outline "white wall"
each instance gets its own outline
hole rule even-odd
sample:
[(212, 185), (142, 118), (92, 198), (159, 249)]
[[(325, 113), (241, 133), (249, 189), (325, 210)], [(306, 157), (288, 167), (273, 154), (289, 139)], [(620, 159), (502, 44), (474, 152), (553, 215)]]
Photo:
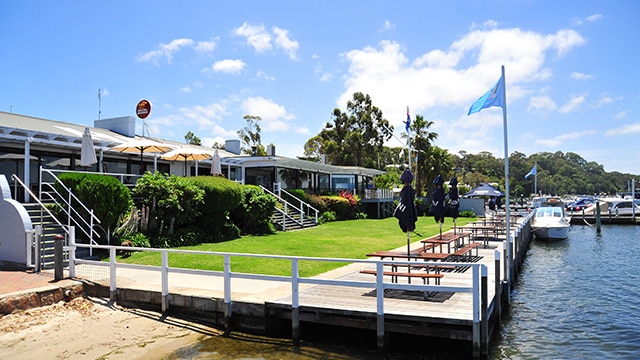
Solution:
[(26, 266), (26, 235), (27, 231), (32, 229), (32, 224), (26, 209), (18, 202), (12, 199), (9, 185), (5, 175), (0, 175), (0, 265), (7, 263), (14, 265)]

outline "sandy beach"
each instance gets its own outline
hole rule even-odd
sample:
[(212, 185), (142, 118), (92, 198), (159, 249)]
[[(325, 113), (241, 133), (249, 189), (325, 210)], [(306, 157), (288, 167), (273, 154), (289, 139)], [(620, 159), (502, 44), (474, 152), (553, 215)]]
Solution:
[(68, 302), (61, 302), (51, 305), (18, 312), (0, 317), (0, 359), (160, 359), (187, 345), (194, 343), (206, 336), (219, 335), (220, 331), (216, 329), (170, 317), (164, 318), (158, 313), (136, 309), (130, 309), (110, 304), (105, 299), (95, 298), (77, 298)]

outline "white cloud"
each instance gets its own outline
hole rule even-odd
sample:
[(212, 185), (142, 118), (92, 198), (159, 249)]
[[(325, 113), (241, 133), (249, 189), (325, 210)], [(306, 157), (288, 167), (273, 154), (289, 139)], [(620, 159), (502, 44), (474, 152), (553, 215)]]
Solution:
[(290, 129), (289, 121), (295, 118), (295, 116), (287, 112), (284, 106), (276, 103), (272, 100), (261, 97), (251, 97), (246, 99), (242, 103), (242, 107), (247, 115), (260, 116), (262, 120), (262, 128), (265, 132), (276, 131), (284, 131)]
[(610, 129), (605, 132), (606, 137), (607, 136), (616, 136), (627, 135), (636, 134), (640, 133), (640, 123), (636, 123), (632, 124), (626, 124), (621, 127), (617, 128)]
[(554, 111), (557, 107), (554, 101), (547, 95), (541, 96), (534, 96), (530, 98), (529, 104), (527, 108), (527, 111), (539, 112), (546, 113)]
[(604, 16), (600, 14), (594, 14), (585, 18), (585, 21), (588, 22), (594, 22), (599, 20), (603, 18)]
[(587, 98), (583, 95), (578, 95), (580, 96), (572, 96), (572, 97), (566, 104), (562, 106), (559, 110), (560, 113), (569, 113), (574, 111), (579, 108), (585, 103), (586, 99)]
[(593, 76), (589, 74), (586, 74), (578, 72), (574, 72), (571, 74), (571, 78), (573, 79), (580, 80), (589, 80), (593, 78)]
[(297, 40), (292, 40), (289, 35), (289, 31), (285, 29), (274, 26), (272, 29), (273, 35), (268, 32), (263, 25), (252, 25), (245, 22), (243, 25), (238, 28), (234, 29), (233, 34), (246, 38), (247, 43), (254, 48), (256, 52), (263, 53), (269, 51), (274, 47), (283, 51), (293, 60), (297, 60), (297, 52), (299, 48), (299, 44)]
[(271, 50), (272, 46), (271, 41), (271, 36), (265, 29), (263, 25), (255, 26), (249, 24), (245, 22), (241, 27), (234, 29), (234, 33), (239, 36), (245, 37), (248, 44), (254, 48), (258, 53), (262, 53)]
[(256, 75), (257, 77), (268, 81), (274, 81), (275, 79), (275, 77), (271, 75), (270, 75), (265, 72), (261, 70), (256, 73)]
[(392, 30), (396, 28), (396, 25), (392, 22), (389, 20), (385, 20), (383, 26), (382, 31), (387, 31)]
[[(414, 60), (408, 59), (401, 44), (391, 41), (381, 41), (377, 47), (370, 46), (348, 52), (342, 55), (350, 64), (345, 80), (345, 90), (337, 100), (338, 106), (344, 106), (354, 92), (361, 91), (369, 94), (388, 120), (396, 127), (401, 125), (407, 105), (411, 106), (414, 113), (420, 113), (435, 106), (460, 106), (462, 112), (466, 112), (471, 103), (493, 86), (499, 78), (501, 65), (505, 65), (510, 102), (528, 94), (524, 86), (550, 78), (553, 72), (545, 66), (545, 58), (549, 52), (566, 52), (584, 43), (582, 36), (571, 30), (562, 30), (550, 35), (521, 30), (517, 28), (501, 29), (490, 28), (470, 31), (445, 49), (434, 49), (419, 56)], [(495, 22), (488, 22), (484, 26), (495, 26)], [(409, 88), (406, 84), (421, 84)]]
[(168, 44), (161, 43), (158, 47), (158, 49), (147, 52), (136, 56), (136, 61), (141, 62), (151, 62), (158, 66), (158, 60), (164, 57), (169, 65), (172, 63), (174, 54), (184, 47), (192, 46), (194, 42), (192, 39), (184, 38), (179, 39), (174, 39)]
[(299, 43), (289, 38), (288, 30), (282, 29), (274, 26), (273, 31), (276, 36), (275, 43), (277, 48), (281, 49), (286, 52), (293, 61), (297, 59), (296, 53), (299, 47)]
[(545, 138), (536, 140), (536, 144), (552, 148), (557, 148), (561, 146), (565, 141), (574, 140), (578, 139), (585, 136), (594, 135), (598, 133), (596, 131), (588, 130), (584, 130), (586, 131), (573, 132), (565, 134), (560, 135), (552, 138)]
[(240, 73), (247, 65), (241, 60), (235, 59), (237, 60), (227, 59), (218, 61), (212, 65), (212, 70), (215, 72), (221, 72), (235, 74)]
[(625, 110), (617, 113), (616, 114), (614, 117), (616, 119), (620, 119), (625, 118), (628, 113), (629, 113), (629, 110)]
[(216, 47), (216, 42), (212, 41), (208, 41), (204, 42), (198, 42), (195, 48), (196, 51), (204, 53), (210, 53), (214, 51)]
[(576, 25), (582, 25), (585, 23), (590, 23), (598, 21), (605, 17), (601, 14), (593, 14), (588, 16), (583, 19), (576, 19), (572, 22)]

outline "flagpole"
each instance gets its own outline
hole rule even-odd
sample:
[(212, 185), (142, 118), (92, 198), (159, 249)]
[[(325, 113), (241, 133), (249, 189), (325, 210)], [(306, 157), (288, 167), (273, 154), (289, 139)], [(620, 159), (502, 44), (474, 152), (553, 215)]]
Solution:
[(536, 170), (534, 176), (534, 192), (537, 197), (537, 159), (534, 166)]
[(512, 242), (510, 230), (510, 202), (509, 169), (508, 140), (507, 113), (506, 90), (505, 68), (502, 64), (502, 74), (503, 90), (502, 95), (503, 123), (504, 145), (505, 167), (505, 197), (506, 211), (505, 215), (506, 219), (507, 254), (507, 268), (508, 270), (506, 275), (508, 288), (507, 295), (508, 303), (511, 303), (511, 285), (512, 278), (511, 274), (513, 269), (511, 265), (512, 259)]

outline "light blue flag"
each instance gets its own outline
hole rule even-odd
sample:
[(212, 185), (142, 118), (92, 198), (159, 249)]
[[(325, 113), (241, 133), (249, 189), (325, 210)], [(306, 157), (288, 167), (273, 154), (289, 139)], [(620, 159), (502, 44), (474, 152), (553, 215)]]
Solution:
[(535, 165), (534, 166), (529, 173), (525, 175), (525, 178), (527, 178), (532, 175), (536, 175), (537, 171), (537, 164)]
[(501, 75), (500, 79), (493, 88), (486, 93), (473, 103), (469, 110), (468, 115), (478, 112), (482, 109), (495, 106), (503, 107), (504, 91), (504, 79)]

